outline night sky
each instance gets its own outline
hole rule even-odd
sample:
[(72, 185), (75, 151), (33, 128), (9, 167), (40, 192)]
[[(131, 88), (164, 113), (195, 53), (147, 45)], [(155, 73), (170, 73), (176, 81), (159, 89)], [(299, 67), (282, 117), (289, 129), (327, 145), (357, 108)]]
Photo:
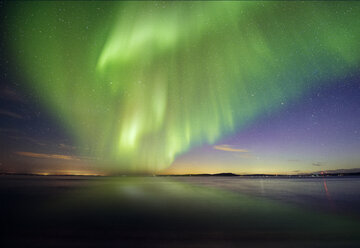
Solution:
[(260, 173), (280, 173), (291, 174), (326, 171), (360, 171), (360, 15), (360, 3), (354, 2), (200, 2), (25, 2), (1, 3), (0, 70), (0, 172), (54, 174), (160, 173), (169, 174), (230, 172), (243, 174)]

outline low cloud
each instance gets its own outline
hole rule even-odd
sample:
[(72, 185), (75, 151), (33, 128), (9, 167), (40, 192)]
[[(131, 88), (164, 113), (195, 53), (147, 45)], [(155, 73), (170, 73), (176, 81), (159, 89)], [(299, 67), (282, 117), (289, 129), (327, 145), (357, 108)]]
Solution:
[(58, 154), (50, 154), (38, 153), (28, 152), (24, 152), (18, 151), (20, 152), (15, 152), (15, 154), (22, 156), (34, 158), (54, 159), (67, 160), (79, 160), (81, 159), (75, 156), (66, 155)]
[(234, 148), (233, 146), (229, 145), (217, 145), (213, 147), (213, 149), (223, 151), (234, 152), (245, 153), (249, 153), (249, 150), (244, 149)]

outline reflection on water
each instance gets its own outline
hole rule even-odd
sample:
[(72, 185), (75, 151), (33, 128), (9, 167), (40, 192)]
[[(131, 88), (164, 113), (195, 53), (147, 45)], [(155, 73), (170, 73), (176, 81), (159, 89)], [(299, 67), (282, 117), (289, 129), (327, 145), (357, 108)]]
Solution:
[[(324, 177), (323, 182), (325, 191), (329, 204), (330, 208), (334, 211), (336, 211), (336, 207), (333, 202), (330, 195), (326, 182), (326, 180)], [(355, 191), (357, 190), (355, 189), (354, 189)]]
[[(290, 247), (355, 247), (360, 241), (360, 222), (355, 208), (359, 202), (359, 179), (282, 179), (202, 177), (126, 177), (112, 178), (9, 176), (2, 176), (0, 182), (1, 212), (7, 214), (2, 217), (2, 225), (5, 229), (0, 233), (7, 238), (1, 241), (12, 247), (18, 246), (67, 247), (226, 247)], [(341, 212), (321, 211), (323, 205), (328, 206), (330, 200), (341, 209), (352, 209), (355, 218)]]
[(276, 200), (288, 203), (292, 203), (303, 206), (315, 208), (322, 210), (335, 211), (342, 213), (352, 214), (360, 216), (360, 177), (330, 177), (308, 178), (286, 178), (232, 177), (179, 177), (178, 180), (180, 181), (208, 187), (212, 187), (231, 191), (258, 197), (264, 197), (268, 199)]

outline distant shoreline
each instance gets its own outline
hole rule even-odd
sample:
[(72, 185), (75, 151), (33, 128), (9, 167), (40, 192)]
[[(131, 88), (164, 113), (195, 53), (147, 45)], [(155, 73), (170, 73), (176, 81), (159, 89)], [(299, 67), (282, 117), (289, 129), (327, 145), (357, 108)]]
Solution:
[(172, 175), (156, 175), (159, 176), (172, 176), (176, 177), (181, 176), (191, 176), (200, 177), (204, 176), (209, 177), (275, 177), (292, 178), (311, 177), (309, 178), (318, 177), (337, 177), (356, 176), (360, 176), (360, 172), (357, 172), (353, 173), (322, 173), (324, 174), (319, 173), (299, 174), (293, 175), (295, 174), (286, 175), (288, 174), (239, 174), (227, 173), (207, 174), (192, 174)]
[(360, 176), (360, 172), (353, 172), (349, 173), (318, 173), (296, 174), (289, 174), (291, 175), (283, 174), (241, 174), (227, 173), (205, 174), (161, 174), (157, 175), (145, 174), (125, 174), (103, 175), (80, 175), (58, 174), (47, 174), (25, 173), (0, 173), (1, 176), (30, 176), (53, 177), (60, 177), (58, 176), (65, 177), (246, 177), (273, 178), (312, 178), (335, 177), (339, 177)]

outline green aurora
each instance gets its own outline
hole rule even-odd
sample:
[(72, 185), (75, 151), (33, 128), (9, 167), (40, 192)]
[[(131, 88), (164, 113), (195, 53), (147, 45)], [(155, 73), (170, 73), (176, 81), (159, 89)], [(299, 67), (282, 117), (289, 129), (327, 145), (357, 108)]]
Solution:
[(352, 71), (360, 63), (360, 3), (350, 2), (149, 2), (20, 2), (9, 4), (12, 8), (11, 37), (9, 37), (17, 62), (23, 69), (28, 88), (41, 98), (42, 103), (66, 129), (75, 140), (82, 156), (93, 156), (101, 166), (122, 171), (149, 172), (159, 171), (169, 166), (176, 157), (197, 146), (214, 143), (248, 125), (258, 117), (280, 109), (290, 101), (294, 101), (317, 85)]

